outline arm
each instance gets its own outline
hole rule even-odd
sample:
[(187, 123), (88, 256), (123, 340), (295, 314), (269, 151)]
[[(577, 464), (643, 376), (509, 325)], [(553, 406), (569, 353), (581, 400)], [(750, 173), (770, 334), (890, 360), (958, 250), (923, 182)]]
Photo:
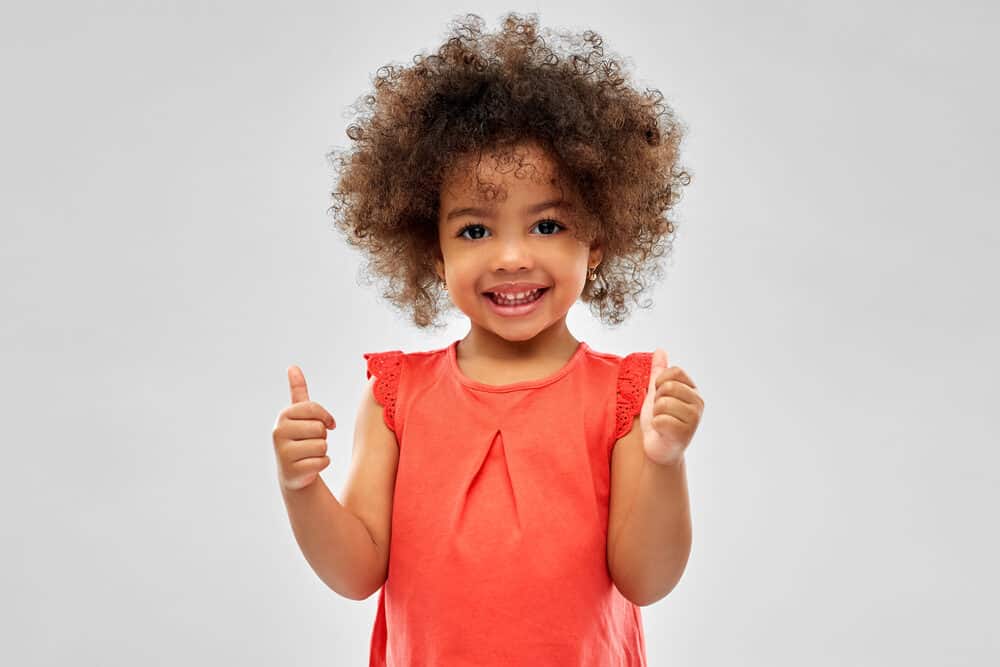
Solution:
[(325, 584), (339, 594), (350, 599), (363, 600), (370, 581), (374, 578), (377, 550), (367, 530), (358, 518), (342, 505), (333, 495), (320, 476), (316, 481), (301, 489), (293, 491), (283, 489), (282, 493), (296, 540), (308, 563)]
[(684, 457), (675, 464), (658, 464), (645, 455), (639, 419), (635, 419), (630, 432), (617, 441), (612, 452), (611, 491), (608, 538), (608, 564), (613, 581), (623, 595), (637, 605), (646, 606), (666, 596), (680, 580), (690, 555), (692, 532)]
[(342, 596), (356, 600), (366, 599), (384, 583), (387, 572), (392, 500), (398, 454), (398, 448), (394, 433), (383, 423), (382, 407), (374, 400), (370, 384), (366, 388), (356, 422), (350, 471), (342, 493), (343, 503), (338, 501), (320, 477), (310, 485), (295, 491), (283, 490), (283, 496), (297, 542), (310, 565), (324, 583)]

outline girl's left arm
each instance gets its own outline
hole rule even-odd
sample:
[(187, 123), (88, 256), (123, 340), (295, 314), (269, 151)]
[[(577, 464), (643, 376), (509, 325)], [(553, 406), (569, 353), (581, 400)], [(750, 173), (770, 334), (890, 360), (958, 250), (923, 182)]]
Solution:
[(666, 353), (658, 349), (653, 357), (648, 390), (639, 415), (628, 434), (619, 439), (613, 447), (611, 462), (611, 491), (607, 553), (609, 570), (616, 586), (624, 596), (639, 606), (645, 606), (664, 598), (680, 580), (690, 555), (692, 533), (684, 454), (700, 420), (704, 404), (694, 384), (684, 371), (677, 367), (668, 367)]
[(686, 566), (690, 552), (692, 531), (684, 459), (672, 464), (659, 464), (652, 461), (643, 453), (637, 419), (633, 431), (618, 441), (612, 455), (611, 507), (609, 512), (608, 557), (609, 570), (616, 586), (624, 596), (639, 606), (649, 605), (665, 597), (678, 583)]

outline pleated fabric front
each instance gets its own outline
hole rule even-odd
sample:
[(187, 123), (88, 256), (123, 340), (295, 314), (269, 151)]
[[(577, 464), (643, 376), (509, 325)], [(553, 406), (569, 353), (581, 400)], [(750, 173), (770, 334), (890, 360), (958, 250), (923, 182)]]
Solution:
[(480, 383), (465, 376), (457, 365), (457, 340), (445, 348), (424, 352), (391, 351), (366, 354), (368, 376), (377, 376), (374, 393), (400, 446), (394, 494), (388, 577), (381, 590), (371, 640), (370, 667), (499, 666), (633, 667), (647, 664), (640, 609), (620, 594), (611, 580), (606, 557), (611, 450), (616, 440), (627, 433), (640, 408), (648, 382), (651, 353), (633, 353), (625, 357), (597, 352), (582, 341), (571, 359), (558, 371), (542, 379), (498, 386)]

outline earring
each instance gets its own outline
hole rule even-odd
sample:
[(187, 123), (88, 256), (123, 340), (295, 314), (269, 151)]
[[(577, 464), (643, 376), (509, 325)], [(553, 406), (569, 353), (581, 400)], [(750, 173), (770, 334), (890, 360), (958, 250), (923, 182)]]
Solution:
[(588, 280), (592, 282), (597, 279), (596, 278), (596, 270), (597, 266), (595, 265), (596, 266), (590, 268), (590, 272), (588, 276)]

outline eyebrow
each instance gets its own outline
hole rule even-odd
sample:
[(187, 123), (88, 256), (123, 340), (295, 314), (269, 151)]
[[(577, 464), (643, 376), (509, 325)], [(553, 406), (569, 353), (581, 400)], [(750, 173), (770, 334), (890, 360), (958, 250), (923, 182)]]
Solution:
[[(482, 217), (492, 218), (494, 209), (490, 209), (473, 207), (465, 207), (454, 209), (446, 215), (446, 223), (458, 217), (466, 215), (472, 215)], [(562, 199), (553, 199), (541, 202), (537, 204), (526, 207), (523, 212), (525, 214), (534, 214), (549, 208), (570, 208), (570, 204)]]

